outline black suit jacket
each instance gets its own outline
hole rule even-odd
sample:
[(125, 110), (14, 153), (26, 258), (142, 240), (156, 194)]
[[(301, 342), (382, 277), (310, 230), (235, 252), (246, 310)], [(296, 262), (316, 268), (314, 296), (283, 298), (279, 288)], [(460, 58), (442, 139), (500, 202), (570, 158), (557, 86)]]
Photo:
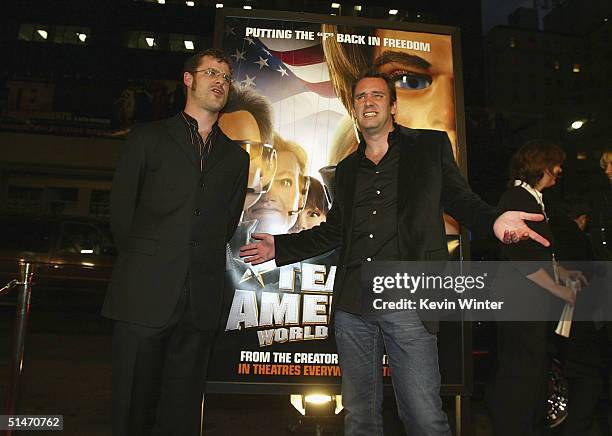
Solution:
[[(499, 215), (498, 210), (490, 206), (472, 192), (455, 163), (447, 134), (441, 131), (409, 129), (398, 125), (400, 155), (398, 188), (397, 229), (401, 261), (428, 261), (447, 260), (448, 252), (443, 217), (443, 211), (449, 214), (476, 233), (490, 234), (495, 220)], [(354, 152), (338, 164), (335, 177), (337, 193), (326, 222), (312, 229), (295, 234), (275, 236), (276, 263), (280, 266), (298, 261), (340, 247), (340, 261), (334, 285), (336, 295), (342, 291), (351, 243), (353, 224), (353, 203), (355, 192), (355, 184), (359, 166), (359, 154)], [(429, 331), (437, 331), (437, 323), (426, 323)]]
[(248, 154), (219, 130), (202, 172), (199, 167), (199, 161), (180, 114), (172, 118), (135, 127), (122, 149), (114, 177), (111, 194), (111, 227), (119, 252), (102, 312), (107, 317), (154, 327), (163, 326), (172, 314), (186, 281), (190, 291), (191, 305), (195, 323), (200, 329), (216, 329), (221, 310), (224, 285), (225, 247), (235, 230), (241, 214), (246, 192), (249, 161)]

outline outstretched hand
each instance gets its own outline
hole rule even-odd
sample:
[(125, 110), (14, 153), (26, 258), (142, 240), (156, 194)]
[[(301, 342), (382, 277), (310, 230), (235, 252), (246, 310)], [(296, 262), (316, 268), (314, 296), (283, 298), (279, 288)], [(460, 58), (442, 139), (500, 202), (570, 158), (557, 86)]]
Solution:
[(509, 244), (518, 242), (522, 240), (531, 239), (541, 244), (546, 247), (550, 246), (550, 242), (539, 234), (528, 227), (525, 221), (543, 221), (545, 217), (541, 214), (536, 214), (517, 211), (507, 211), (498, 217), (493, 226), (493, 229), (496, 237), (505, 244)]
[(244, 261), (253, 265), (257, 265), (273, 259), (275, 256), (275, 251), (274, 236), (267, 233), (253, 233), (250, 238), (257, 240), (258, 242), (249, 243), (240, 248), (240, 256)]

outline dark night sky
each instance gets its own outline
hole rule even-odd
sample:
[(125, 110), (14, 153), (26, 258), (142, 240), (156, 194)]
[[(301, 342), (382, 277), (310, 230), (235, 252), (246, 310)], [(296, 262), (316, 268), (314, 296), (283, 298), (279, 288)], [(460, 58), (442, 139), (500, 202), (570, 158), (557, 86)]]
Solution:
[[(519, 7), (533, 7), (534, 0), (481, 0), (482, 10), (483, 34), (487, 33), (490, 29), (496, 25), (508, 25), (507, 16)], [(542, 7), (550, 4), (550, 0), (535, 0), (540, 10), (540, 19), (544, 16), (549, 9), (548, 7)]]

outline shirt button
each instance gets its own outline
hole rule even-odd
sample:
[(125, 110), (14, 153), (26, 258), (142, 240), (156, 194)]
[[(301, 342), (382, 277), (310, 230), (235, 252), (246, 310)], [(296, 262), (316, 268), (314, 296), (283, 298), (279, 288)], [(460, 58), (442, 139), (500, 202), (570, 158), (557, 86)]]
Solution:
[(365, 261), (371, 262), (372, 259), (369, 257), (365, 259), (367, 260)]
[(369, 238), (371, 239), (375, 237), (374, 236), (373, 234), (369, 234)]
[(195, 209), (194, 211), (194, 215), (199, 216), (201, 215), (201, 213), (200, 209)]
[(380, 195), (381, 191), (379, 190), (377, 190), (376, 193), (378, 195)]
[(377, 211), (375, 210), (371, 213), (374, 215), (378, 214), (377, 213)]
[(196, 247), (200, 244), (197, 241), (194, 240), (190, 241), (191, 248), (192, 247)]

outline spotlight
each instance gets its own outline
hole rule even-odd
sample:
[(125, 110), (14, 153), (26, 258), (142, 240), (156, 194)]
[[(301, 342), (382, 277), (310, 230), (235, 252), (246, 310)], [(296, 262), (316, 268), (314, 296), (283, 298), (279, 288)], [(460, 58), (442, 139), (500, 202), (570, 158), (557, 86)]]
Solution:
[(146, 37), (145, 40), (147, 44), (149, 47), (153, 47), (155, 43), (155, 41), (153, 37)]
[(86, 42), (87, 36), (85, 33), (81, 33), (77, 32), (76, 34), (79, 41), (84, 42), (82, 43)]
[(331, 401), (332, 401), (332, 397), (330, 395), (322, 394), (310, 394), (312, 395), (307, 395), (304, 397), (304, 401), (311, 404), (320, 405), (325, 404)]
[(193, 1), (191, 1), (187, 0), (186, 3), (187, 6), (191, 7), (195, 6), (195, 2)]
[(48, 32), (46, 30), (42, 29), (37, 29), (37, 33), (39, 34), (42, 39), (46, 40), (48, 37)]
[(157, 0), (158, 4), (165, 4), (165, 0)]
[(194, 42), (190, 40), (184, 40), (184, 45), (187, 50), (194, 50)]
[(251, 10), (252, 8), (253, 7), (249, 5), (245, 5), (244, 4), (243, 9), (247, 10)]
[(572, 131), (573, 130), (577, 130), (584, 126), (584, 121), (582, 120), (577, 120), (572, 122), (570, 127)]
[(342, 395), (331, 395), (323, 393), (314, 393), (316, 394), (301, 395), (297, 394), (290, 395), (290, 402), (299, 413), (305, 416), (331, 416), (339, 414), (343, 410), (342, 399)]
[(340, 8), (340, 4), (339, 3), (335, 3), (335, 2), (331, 4), (331, 8), (335, 9), (339, 9)]
[(390, 14), (388, 15), (396, 15), (398, 14), (398, 10), (396, 9), (390, 9), (388, 13)]
[(214, 6), (217, 8), (223, 8), (224, 4), (223, 6), (223, 3), (218, 3)]
[(354, 10), (358, 12), (362, 11), (362, 6), (360, 5), (355, 5), (354, 8)]

